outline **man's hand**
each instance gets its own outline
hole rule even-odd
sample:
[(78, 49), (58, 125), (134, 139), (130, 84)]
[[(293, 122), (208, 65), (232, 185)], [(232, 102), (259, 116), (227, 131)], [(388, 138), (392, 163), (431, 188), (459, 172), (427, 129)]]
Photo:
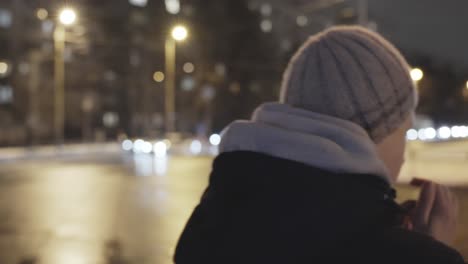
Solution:
[(424, 233), (448, 245), (451, 245), (455, 239), (456, 233), (458, 214), (458, 201), (454, 194), (446, 187), (429, 181), (417, 179), (412, 181), (412, 185), (421, 187), (421, 193), (418, 201), (415, 203), (411, 213), (412, 229), (418, 232)]

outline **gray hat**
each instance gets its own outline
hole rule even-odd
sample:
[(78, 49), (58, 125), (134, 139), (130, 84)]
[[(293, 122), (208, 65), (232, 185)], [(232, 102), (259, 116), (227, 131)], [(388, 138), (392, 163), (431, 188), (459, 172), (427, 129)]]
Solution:
[(374, 142), (378, 143), (393, 132), (413, 113), (417, 103), (417, 95), (414, 83), (410, 76), (410, 67), (403, 57), (392, 44), (376, 33), (358, 26), (341, 26), (332, 28), (311, 37), (298, 51), (291, 60), (284, 75), (283, 80), (280, 102), (299, 108), (351, 121), (359, 125), (366, 130)]

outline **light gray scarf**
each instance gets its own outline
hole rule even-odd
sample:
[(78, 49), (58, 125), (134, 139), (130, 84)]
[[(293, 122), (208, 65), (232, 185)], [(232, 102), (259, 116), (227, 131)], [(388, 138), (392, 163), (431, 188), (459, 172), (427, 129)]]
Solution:
[(278, 103), (268, 103), (260, 106), (254, 113), (251, 121), (236, 121), (229, 125), (222, 134), (222, 140), (220, 146), (220, 153), (236, 151), (252, 151), (299, 162), (336, 173), (371, 174), (378, 176), (390, 183), (390, 178), (386, 167), (378, 156), (375, 145), (363, 128), (349, 121), (343, 120)]

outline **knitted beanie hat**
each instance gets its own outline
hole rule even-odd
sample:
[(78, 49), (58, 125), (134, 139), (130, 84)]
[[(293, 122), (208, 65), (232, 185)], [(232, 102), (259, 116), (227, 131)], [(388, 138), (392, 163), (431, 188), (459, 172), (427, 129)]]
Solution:
[(417, 102), (417, 95), (414, 83), (410, 76), (410, 67), (403, 57), (392, 44), (376, 33), (358, 26), (341, 26), (333, 27), (310, 38), (297, 52), (291, 60), (284, 75), (281, 91), (280, 102), (299, 108), (351, 121), (359, 125), (366, 130), (374, 142), (378, 143), (393, 132), (414, 112)]

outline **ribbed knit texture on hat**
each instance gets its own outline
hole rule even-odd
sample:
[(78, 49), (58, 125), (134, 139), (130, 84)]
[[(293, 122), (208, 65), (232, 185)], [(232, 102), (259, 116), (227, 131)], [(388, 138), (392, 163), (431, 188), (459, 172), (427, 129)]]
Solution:
[(351, 121), (358, 124), (367, 131), (373, 141), (378, 143), (397, 129), (415, 109), (417, 102), (417, 95), (415, 87), (410, 75), (410, 67), (398, 50), (390, 43), (378, 34), (364, 28), (356, 26), (341, 26), (332, 28), (311, 37), (298, 51), (291, 60), (284, 74), (280, 102), (299, 108)]

